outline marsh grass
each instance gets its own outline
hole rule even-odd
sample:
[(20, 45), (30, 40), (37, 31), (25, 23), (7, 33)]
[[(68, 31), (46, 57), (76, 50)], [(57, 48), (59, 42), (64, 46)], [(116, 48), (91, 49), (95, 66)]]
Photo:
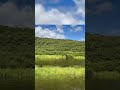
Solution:
[(120, 73), (115, 71), (102, 71), (100, 72), (94, 72), (93, 76), (94, 74), (93, 79), (109, 80), (120, 80)]
[(85, 90), (85, 66), (84, 68), (85, 63), (84, 56), (78, 56), (66, 55), (68, 56), (64, 55), (36, 55), (35, 58), (35, 65), (36, 63), (35, 70), (35, 90)]
[(35, 75), (35, 86), (36, 90), (74, 90), (75, 87), (77, 89), (78, 87), (78, 90), (82, 90), (80, 89), (84, 90), (85, 76), (85, 68), (73, 67), (56, 67), (48, 66), (40, 67), (36, 66), (35, 71), (36, 72)]
[(84, 62), (85, 58), (82, 56), (78, 56), (71, 58), (73, 59), (67, 59), (66, 61), (66, 57), (61, 55), (51, 55), (53, 56), (49, 55), (36, 55), (35, 58), (36, 58), (35, 61), (36, 59), (35, 64), (40, 66), (47, 65), (56, 66), (60, 66), (64, 67), (78, 65), (82, 67), (84, 67), (85, 61)]
[(28, 68), (30, 69), (0, 69), (0, 80), (34, 80), (34, 69)]

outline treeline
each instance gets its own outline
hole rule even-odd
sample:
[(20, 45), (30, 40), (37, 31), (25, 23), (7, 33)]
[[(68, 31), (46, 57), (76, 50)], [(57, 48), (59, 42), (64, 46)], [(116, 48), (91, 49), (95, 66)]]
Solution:
[(34, 29), (24, 28), (26, 29), (20, 28), (10, 27), (4, 26), (0, 26), (0, 68), (34, 68)]
[(84, 56), (85, 52), (85, 42), (76, 41), (70, 40), (55, 39), (41, 38), (36, 37), (35, 40), (35, 54), (38, 55), (72, 55), (81, 56), (79, 55)]
[(108, 71), (112, 72), (116, 71), (120, 73), (120, 36), (107, 36), (99, 35), (95, 35), (88, 33), (87, 32), (86, 39), (86, 61), (85, 59), (86, 63), (86, 71), (88, 72), (85, 72), (91, 74), (91, 72), (99, 72)]

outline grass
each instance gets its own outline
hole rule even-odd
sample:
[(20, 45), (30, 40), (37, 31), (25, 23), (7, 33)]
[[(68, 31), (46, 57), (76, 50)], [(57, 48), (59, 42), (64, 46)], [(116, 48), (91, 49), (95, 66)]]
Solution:
[(36, 63), (35, 70), (35, 89), (38, 90), (85, 90), (85, 69), (84, 64), (85, 66), (85, 61), (83, 56), (68, 56), (68, 58), (67, 60), (65, 55), (36, 55), (35, 58), (36, 58), (35, 65)]
[(66, 67), (71, 66), (78, 65), (82, 67), (84, 67), (85, 61), (83, 60), (85, 60), (83, 56), (75, 56), (71, 59), (66, 60), (66, 57), (62, 55), (36, 55), (35, 57), (36, 59), (35, 64), (41, 66), (47, 65), (54, 66), (59, 66)]
[(0, 69), (0, 89), (3, 90), (33, 90), (34, 89), (34, 85), (35, 81), (34, 83), (35, 78), (34, 71), (35, 73), (34, 69), (30, 68), (25, 68), (27, 69), (23, 68), (25, 69), (13, 69), (7, 68), (5, 69)]
[(0, 69), (0, 80), (34, 80), (34, 69), (28, 68), (30, 69)]
[(67, 58), (63, 55), (35, 55), (36, 59), (40, 59), (49, 60), (49, 59), (53, 60), (53, 59), (57, 60), (61, 59), (65, 59)]
[(84, 90), (85, 76), (85, 68), (81, 68), (76, 66), (77, 67), (62, 67), (56, 66), (58, 67), (46, 66), (42, 67), (36, 66), (35, 71), (36, 72), (35, 75), (35, 83), (36, 81), (35, 86), (36, 84), (35, 89), (38, 90), (76, 90), (74, 89), (80, 90)]
[(94, 72), (93, 76), (94, 74), (93, 78), (94, 77), (93, 79), (97, 79), (106, 80), (120, 80), (120, 73), (115, 71), (102, 71), (100, 72)]

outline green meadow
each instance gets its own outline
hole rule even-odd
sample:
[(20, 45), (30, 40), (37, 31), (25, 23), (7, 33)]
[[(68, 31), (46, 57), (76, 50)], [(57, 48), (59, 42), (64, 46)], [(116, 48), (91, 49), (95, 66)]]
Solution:
[[(36, 46), (35, 51), (36, 49), (35, 62), (35, 90), (85, 90), (85, 64), (84, 47), (84, 42), (81, 42), (69, 40), (58, 40), (42, 38), (36, 38)], [(74, 47), (72, 46), (74, 43)], [(77, 49), (78, 48), (80, 49)]]

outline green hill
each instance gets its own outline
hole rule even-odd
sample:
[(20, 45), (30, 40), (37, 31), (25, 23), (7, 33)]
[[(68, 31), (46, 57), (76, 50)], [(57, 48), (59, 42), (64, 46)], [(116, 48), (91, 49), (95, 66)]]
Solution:
[[(95, 75), (92, 77), (96, 78), (94, 77), (107, 78), (111, 78), (111, 77), (113, 78), (117, 76), (120, 78), (120, 75), (115, 73), (120, 73), (120, 36), (111, 36), (95, 35), (87, 33), (86, 38), (86, 53), (85, 51), (86, 55), (85, 59), (86, 67), (86, 72), (87, 70), (86, 75), (92, 76), (91, 75), (93, 71)], [(95, 72), (100, 72), (96, 74), (95, 73)], [(108, 77), (105, 77), (106, 76)]]
[(41, 38), (36, 37), (35, 40), (35, 54), (38, 55), (66, 55), (67, 54), (79, 56), (77, 55), (84, 55), (85, 53), (85, 42), (76, 41), (70, 40), (55, 39)]
[(4, 26), (0, 26), (0, 68), (25, 68), (25, 67), (29, 68), (33, 67), (34, 69), (34, 29), (24, 28), (26, 29), (12, 27)]

